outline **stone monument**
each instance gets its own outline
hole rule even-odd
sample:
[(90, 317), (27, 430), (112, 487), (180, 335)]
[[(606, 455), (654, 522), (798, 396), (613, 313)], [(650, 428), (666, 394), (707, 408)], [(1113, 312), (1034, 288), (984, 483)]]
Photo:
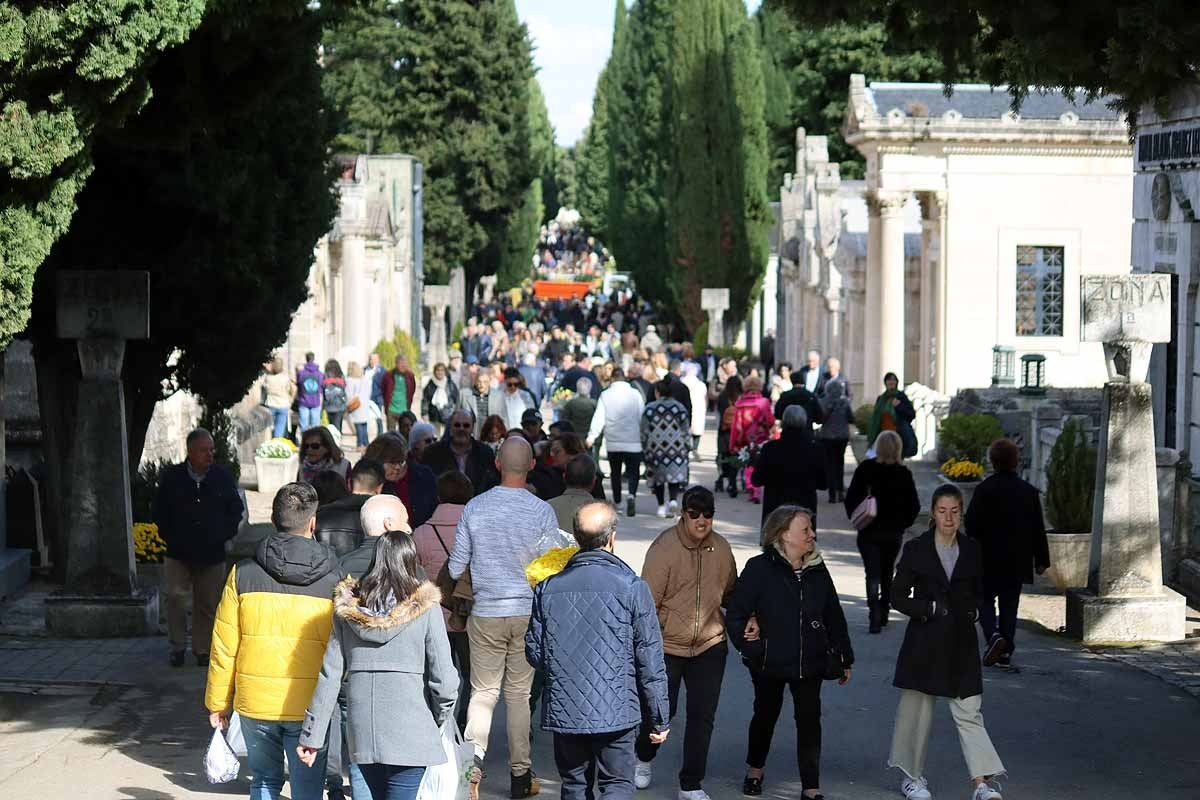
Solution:
[(726, 288), (720, 288), (708, 289), (701, 289), (701, 308), (708, 313), (708, 344), (714, 348), (724, 346), (724, 312), (730, 307), (730, 290)]
[(462, 266), (453, 268), (450, 272), (451, 299), (450, 306), (450, 318), (449, 323), (452, 331), (460, 324), (465, 324), (467, 313), (467, 299), (465, 290), (466, 282), (465, 270)]
[(498, 278), (496, 275), (486, 275), (479, 278), (478, 291), (481, 302), (485, 304), (493, 302), (495, 294), (495, 289)]
[(60, 338), (76, 340), (82, 376), (78, 389), (77, 418), (72, 440), (70, 504), (65, 583), (63, 590), (47, 598), (45, 608), (47, 628), (55, 635), (69, 637), (118, 637), (155, 634), (158, 626), (158, 596), (138, 589), (133, 547), (129, 464), (123, 387), (120, 378), (126, 340), (149, 338), (149, 272), (119, 271), (64, 271), (57, 274), (57, 333)]
[(432, 366), (440, 362), (444, 363), (448, 360), (447, 345), (447, 334), (445, 324), (447, 308), (451, 305), (452, 286), (448, 285), (426, 285), (423, 289), (423, 304), (430, 309), (430, 324), (427, 342), (427, 359), (431, 375)]
[(1088, 643), (1183, 640), (1185, 633), (1186, 606), (1184, 597), (1163, 585), (1151, 385), (1145, 381), (1153, 342), (1171, 341), (1171, 292), (1170, 275), (1084, 275), (1081, 279), (1081, 340), (1103, 342), (1109, 379), (1104, 388), (1101, 432), (1097, 464), (1088, 588), (1067, 591), (1067, 633)]

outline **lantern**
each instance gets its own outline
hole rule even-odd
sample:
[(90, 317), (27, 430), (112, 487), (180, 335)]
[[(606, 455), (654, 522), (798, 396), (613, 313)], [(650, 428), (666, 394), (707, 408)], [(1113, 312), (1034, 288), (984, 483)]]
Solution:
[(1033, 353), (1021, 356), (1022, 368), (1022, 380), (1020, 392), (1027, 395), (1045, 395), (1045, 355)]
[(1015, 382), (1015, 348), (1004, 345), (995, 345), (992, 349), (992, 372), (991, 385), (996, 386), (1013, 386)]

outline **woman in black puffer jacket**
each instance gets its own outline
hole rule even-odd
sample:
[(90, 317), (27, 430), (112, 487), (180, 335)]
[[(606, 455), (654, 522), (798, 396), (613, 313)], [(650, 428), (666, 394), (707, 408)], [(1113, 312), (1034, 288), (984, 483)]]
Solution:
[(818, 785), (821, 738), (820, 691), (823, 679), (837, 679), (841, 685), (849, 681), (854, 658), (844, 615), (835, 586), (816, 545), (808, 509), (784, 504), (771, 513), (763, 527), (763, 554), (750, 559), (740, 576), (727, 611), (726, 627), (750, 671), (755, 691), (754, 712), (750, 725), (744, 794), (754, 796), (762, 794), (762, 776), (773, 733), (782, 706), (784, 689), (790, 688), (795, 709), (798, 759), (804, 799), (823, 798)]
[(854, 511), (871, 494), (876, 500), (878, 513), (873, 522), (858, 532), (857, 545), (864, 564), (870, 633), (876, 634), (887, 624), (894, 567), (904, 533), (912, 525), (920, 511), (920, 503), (912, 474), (901, 460), (902, 443), (899, 435), (892, 431), (883, 431), (875, 441), (876, 458), (864, 460), (856, 469), (844, 501), (847, 517), (853, 518)]

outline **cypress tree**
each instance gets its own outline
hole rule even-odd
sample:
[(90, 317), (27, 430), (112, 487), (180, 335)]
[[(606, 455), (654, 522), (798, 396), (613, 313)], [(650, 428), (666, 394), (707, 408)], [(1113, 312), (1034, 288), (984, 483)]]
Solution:
[(530, 275), (533, 253), (536, 248), (542, 222), (545, 216), (543, 201), (543, 175), (553, 167), (555, 153), (554, 144), (554, 131), (550, 121), (543, 94), (536, 78), (531, 78), (529, 84), (529, 135), (532, 157), (538, 176), (533, 179), (523, 193), (521, 204), (511, 217), (505, 233), (500, 265), (497, 271), (499, 288), (503, 290), (517, 286)]
[(671, 125), (667, 132), (666, 215), (667, 244), (673, 280), (665, 300), (678, 302), (679, 314), (693, 331), (705, 320), (699, 297), (702, 286), (731, 289), (730, 315), (735, 323), (745, 318), (760, 287), (767, 260), (767, 230), (771, 218), (765, 192), (767, 163), (762, 66), (753, 31), (740, 0), (691, 0), (677, 3), (673, 20), (668, 95)]
[(622, 49), (627, 13), (624, 0), (617, 0), (615, 11), (612, 55), (599, 77), (593, 101), (593, 110), (591, 119), (578, 148), (577, 163), (577, 191), (578, 209), (586, 227), (597, 237), (607, 238), (609, 234), (609, 218), (611, 205), (610, 190), (612, 179), (612, 155), (609, 137), (609, 104), (614, 93), (618, 90), (618, 51)]

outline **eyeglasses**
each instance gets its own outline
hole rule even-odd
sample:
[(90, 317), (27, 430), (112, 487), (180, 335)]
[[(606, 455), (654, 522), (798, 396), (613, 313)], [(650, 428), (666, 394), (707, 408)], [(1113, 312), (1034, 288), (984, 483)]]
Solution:
[(515, 381), (506, 381), (506, 386), (510, 388), (519, 388), (521, 382)]
[(687, 516), (692, 520), (697, 520), (702, 517), (709, 520), (713, 519), (715, 515), (715, 512), (703, 512), (693, 509), (686, 509)]
[(323, 444), (319, 442), (307, 442), (302, 445), (304, 450), (319, 450), (324, 448)]
[(470, 429), (473, 427), (472, 423), (453, 423), (451, 427), (455, 429)]

